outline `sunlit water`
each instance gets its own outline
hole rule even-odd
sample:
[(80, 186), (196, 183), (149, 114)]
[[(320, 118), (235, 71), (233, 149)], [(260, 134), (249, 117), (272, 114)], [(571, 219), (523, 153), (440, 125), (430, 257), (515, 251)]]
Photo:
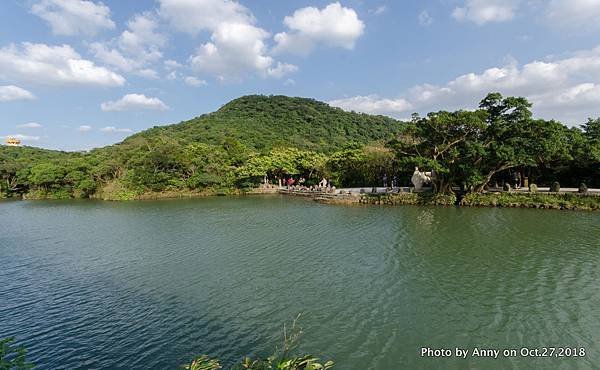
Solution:
[[(280, 344), (282, 325), (300, 313), (304, 334), (299, 350), (337, 361), (336, 369), (511, 368), (591, 369), (600, 365), (600, 213), (537, 210), (354, 206), (328, 206), (301, 199), (273, 197), (250, 197), (146, 202), (0, 202), (0, 337), (14, 336), (29, 349), (29, 358), (42, 369), (114, 368), (172, 369), (202, 353), (210, 354), (229, 364), (247, 354), (268, 355)], [(509, 358), (491, 359), (421, 358), (423, 346), (450, 348), (511, 348), (551, 346), (585, 347), (587, 356), (577, 358)]]

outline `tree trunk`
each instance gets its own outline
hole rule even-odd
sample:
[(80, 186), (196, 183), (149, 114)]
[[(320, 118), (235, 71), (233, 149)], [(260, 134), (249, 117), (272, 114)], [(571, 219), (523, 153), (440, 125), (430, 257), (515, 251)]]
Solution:
[(451, 182), (447, 182), (443, 179), (440, 179), (436, 181), (432, 181), (433, 192), (437, 194), (453, 194), (452, 185), (451, 187)]
[(510, 165), (506, 164), (489, 172), (487, 176), (485, 178), (484, 182), (475, 186), (474, 192), (479, 193), (481, 193), (487, 185), (491, 180), (492, 177), (497, 173), (510, 168), (516, 167), (516, 165)]

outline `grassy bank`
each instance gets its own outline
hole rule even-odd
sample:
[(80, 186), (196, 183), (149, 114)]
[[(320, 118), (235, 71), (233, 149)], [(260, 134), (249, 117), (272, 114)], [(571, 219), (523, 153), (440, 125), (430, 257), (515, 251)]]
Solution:
[[(166, 189), (160, 192), (144, 191), (137, 191), (131, 190), (124, 186), (119, 181), (113, 181), (102, 188), (97, 192), (90, 195), (86, 198), (110, 201), (154, 200), (161, 199), (196, 198), (215, 196), (238, 195), (251, 195), (274, 194), (278, 193), (277, 189), (266, 189), (260, 188), (246, 189), (224, 188), (208, 188), (201, 190), (196, 190)], [(50, 200), (73, 199), (80, 199), (84, 197), (73, 196), (69, 191), (43, 190), (37, 190), (23, 194), (21, 198), (25, 200)], [(6, 198), (1, 193), (0, 199)]]
[[(86, 198), (110, 201), (154, 200), (161, 199), (196, 198), (225, 195), (239, 195), (241, 191), (234, 189), (206, 189), (201, 191), (191, 190), (168, 189), (158, 192), (138, 192), (130, 190), (117, 184), (110, 184), (96, 193), (90, 195)], [(53, 200), (76, 199), (83, 199), (80, 197), (76, 197), (67, 192), (46, 191), (38, 190), (23, 194), (22, 199), (27, 200)]]
[(365, 194), (361, 194), (359, 202), (363, 204), (373, 204), (396, 205), (454, 205), (456, 201), (455, 195), (448, 195), (428, 193), (408, 193), (386, 194), (374, 194), (369, 193)]
[(600, 210), (600, 196), (574, 193), (519, 193), (503, 192), (501, 193), (471, 193), (466, 195), (461, 201), (461, 206), (476, 206), (495, 207), (518, 208), (531, 208), (552, 209), (575, 210)]
[[(523, 193), (503, 192), (501, 193), (471, 193), (466, 195), (460, 202), (460, 206), (479, 207), (531, 208), (544, 209), (583, 210), (600, 210), (600, 196), (590, 194), (568, 193)], [(360, 194), (359, 203), (366, 204), (389, 205), (454, 205), (457, 198), (453, 195), (445, 195), (429, 193), (401, 193), (397, 194)]]

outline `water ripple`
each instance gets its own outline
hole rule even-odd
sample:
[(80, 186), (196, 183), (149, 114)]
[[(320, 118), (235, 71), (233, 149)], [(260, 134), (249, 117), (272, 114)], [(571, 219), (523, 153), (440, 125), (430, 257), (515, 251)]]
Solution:
[[(600, 340), (600, 291), (597, 287), (600, 233), (597, 214), (522, 210), (403, 207), (348, 207), (326, 206), (303, 200), (276, 197), (118, 203), (86, 202), (10, 202), (0, 204), (0, 336), (16, 335), (40, 369), (174, 368), (202, 352), (222, 358), (225, 366), (247, 354), (270, 355), (280, 342), (282, 324), (301, 312), (305, 335), (300, 350), (335, 359), (340, 369), (453, 368), (591, 368), (600, 361), (600, 354), (592, 350)], [(480, 359), (460, 360), (420, 359), (420, 346), (472, 347), (477, 344), (500, 348), (547, 345), (588, 347), (589, 356), (579, 359), (564, 359), (558, 362), (514, 358), (490, 362)]]

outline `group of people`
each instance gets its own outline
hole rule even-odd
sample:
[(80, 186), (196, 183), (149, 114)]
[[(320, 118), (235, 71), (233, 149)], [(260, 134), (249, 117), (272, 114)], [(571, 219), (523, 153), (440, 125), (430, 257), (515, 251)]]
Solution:
[[(335, 192), (336, 187), (332, 185), (331, 181), (323, 177), (317, 185), (307, 185), (307, 180), (303, 177), (296, 179), (292, 177), (275, 177), (276, 181), (276, 184), (279, 188), (283, 188), (291, 190), (307, 191), (330, 192)], [(267, 176), (265, 175), (263, 179), (263, 186), (266, 188), (270, 188), (276, 185), (271, 185), (271, 182)]]
[(308, 192), (320, 192), (331, 193), (335, 193), (336, 189), (336, 187), (335, 186), (331, 186), (323, 187), (315, 185), (308, 186), (292, 185), (293, 186), (289, 186), (285, 187), (285, 189), (290, 190)]
[[(263, 179), (263, 186), (266, 188), (273, 188), (277, 186), (280, 188), (284, 188), (292, 190), (330, 192), (335, 192), (335, 186), (333, 186), (330, 179), (322, 178), (317, 185), (307, 185), (307, 180), (303, 177), (298, 178), (297, 180), (293, 177), (275, 177), (276, 181), (273, 185), (266, 174)], [(411, 180), (417, 189), (421, 188), (423, 184), (430, 182), (435, 175), (434, 172), (422, 172), (416, 167)], [(506, 182), (511, 183), (517, 190), (523, 186), (523, 178), (519, 171), (510, 172), (504, 175), (506, 178), (502, 180), (502, 185)], [(387, 174), (383, 174), (382, 178), (383, 187), (395, 189), (398, 186), (397, 177), (393, 175), (390, 182)], [(525, 178), (525, 186), (527, 186), (527, 178)], [(495, 187), (498, 187), (497, 182)]]
[[(303, 177), (298, 178), (297, 180), (293, 177), (275, 177), (275, 183), (271, 185), (271, 181), (266, 174), (263, 178), (263, 187), (270, 188), (277, 186), (280, 188), (285, 188), (295, 190), (321, 191), (326, 192), (330, 192), (336, 188), (333, 186), (330, 179), (322, 178), (317, 185), (306, 185), (307, 180)], [(397, 177), (394, 175), (388, 185), (388, 177), (385, 173), (382, 178), (383, 186), (387, 188), (393, 188), (397, 187)]]
[(304, 177), (300, 177), (297, 181), (292, 177), (286, 178), (282, 178), (276, 177), (278, 181), (279, 188), (283, 187), (302, 186), (306, 183), (306, 179)]

